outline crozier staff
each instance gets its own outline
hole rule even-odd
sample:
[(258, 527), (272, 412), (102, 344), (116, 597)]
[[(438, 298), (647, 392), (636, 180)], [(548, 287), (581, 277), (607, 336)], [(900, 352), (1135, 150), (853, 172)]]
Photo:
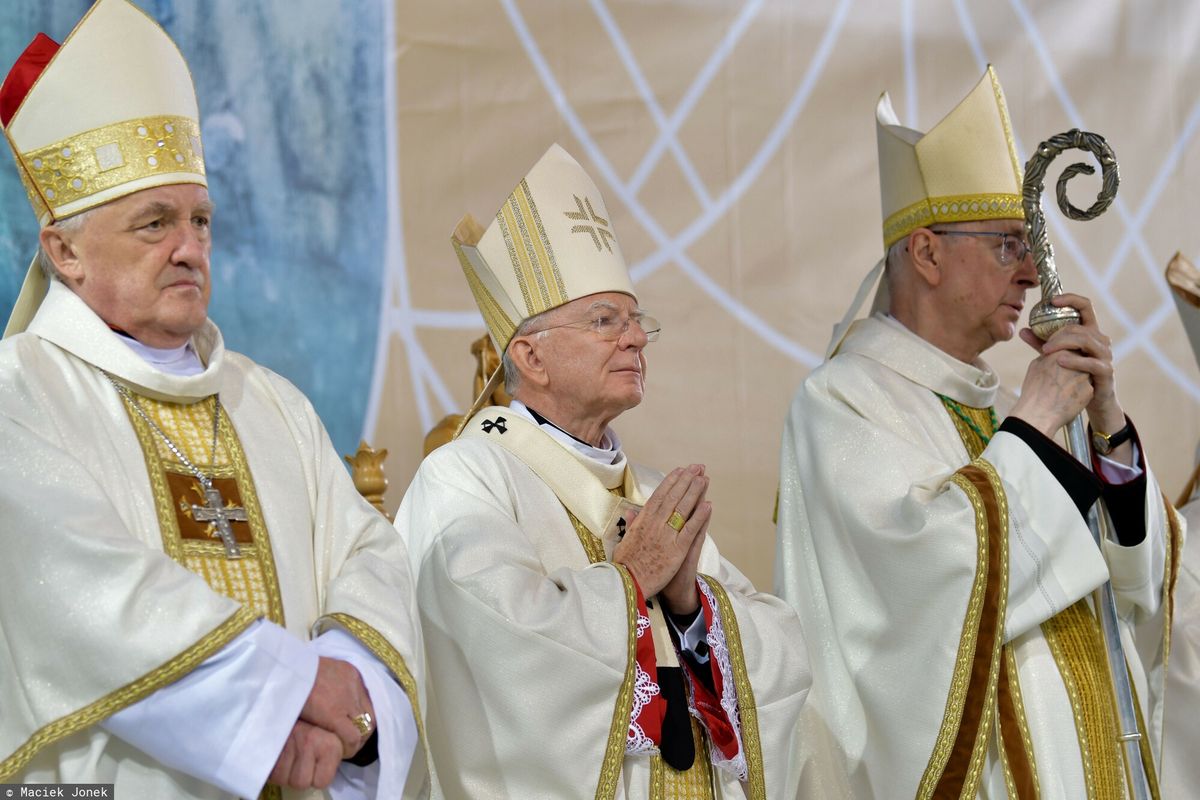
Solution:
[[(1175, 513), (1163, 500), (1131, 421), (1118, 399), (1109, 345), (1090, 300), (1065, 293), (1053, 302), (1078, 308), (1083, 319), (1042, 343), (1027, 329), (1020, 336), (1035, 352), (1015, 403), (981, 355), (1016, 334), (1027, 291), (1038, 283), (1024, 232), (1021, 171), (999, 82), (991, 68), (967, 97), (927, 134), (899, 126), (886, 94), (876, 108), (885, 256), (868, 280), (884, 276), (871, 316), (838, 328), (827, 361), (807, 378), (794, 399), (783, 438), (776, 585), (798, 610), (810, 642), (819, 635), (832, 644), (812, 654), (814, 681), (801, 742), (807, 753), (830, 753), (854, 796), (1124, 798), (1125, 775), (1103, 644), (1087, 597), (1107, 579), (1116, 591), (1133, 679), (1140, 699), (1146, 748), (1158, 750), (1169, 543), (1176, 539)], [(1082, 411), (1107, 442), (1091, 473), (1052, 439), (1058, 430)], [(1112, 538), (1094, 542), (1083, 515), (1102, 496), (1114, 520)]]

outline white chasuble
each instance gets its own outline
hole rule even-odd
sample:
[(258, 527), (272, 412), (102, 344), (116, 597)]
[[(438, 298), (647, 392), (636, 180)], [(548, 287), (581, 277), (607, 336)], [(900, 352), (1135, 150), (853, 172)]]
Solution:
[[(348, 631), (385, 665), (420, 710), (420, 636), (403, 545), (384, 519), (359, 497), (310, 404), (289, 382), (224, 348), (219, 331), (209, 321), (192, 340), (206, 368), (199, 375), (180, 377), (157, 372), (117, 338), (70, 290), (55, 282), (27, 333), (0, 342), (0, 584), (5, 590), (0, 615), (0, 781), (115, 783), (123, 797), (225, 798), (221, 790), (159, 764), (96, 724), (182, 676), (216, 653), (260, 616), (279, 622), (302, 641), (333, 627)], [(197, 429), (210, 422), (214, 394), (223, 408), (215, 472), (227, 505), (250, 509), (248, 522), (233, 524), (244, 558), (223, 565), (224, 546), (202, 527), (188, 532), (189, 512), (177, 507), (190, 490), (176, 459), (165, 455), (101, 370), (128, 386), (149, 413), (184, 439), (204, 438)], [(420, 796), (431, 780), (422, 758), (415, 758), (404, 796)], [(210, 453), (210, 444), (189, 443), (186, 452)]]
[[(999, 381), (985, 363), (963, 364), (925, 342), (891, 318), (881, 315), (855, 323), (836, 356), (806, 378), (793, 403), (783, 437), (776, 584), (782, 596), (799, 610), (813, 659), (814, 685), (803, 715), (801, 738), (815, 797), (1121, 798), (1124, 788), (1115, 744), (1098, 730), (1109, 713), (1107, 675), (1096, 673), (1088, 595), (1109, 578), (1116, 592), (1124, 644), (1155, 764), (1161, 739), (1163, 666), (1178, 529), (1151, 473), (1147, 475), (1146, 539), (1131, 548), (1107, 541), (1098, 548), (1068, 493), (1017, 435), (989, 430), (988, 409), (996, 405)], [(967, 450), (975, 430), (982, 433), (975, 456)], [(952, 413), (939, 394), (963, 410), (964, 419)]]
[(448, 796), (467, 798), (743, 798), (794, 797), (798, 778), (796, 723), (809, 686), (807, 655), (794, 614), (778, 599), (760, 593), (706, 541), (700, 560), (701, 589), (714, 611), (708, 642), (722, 640), (725, 651), (712, 653), (728, 680), (721, 704), (730, 712), (740, 743), (741, 769), (716, 757), (707, 731), (698, 739), (697, 760), (706, 759), (713, 786), (680, 788), (654, 753), (639, 750), (630, 717), (638, 698), (639, 595), (627, 571), (608, 562), (621, 530), (624, 512), (645, 502), (663, 476), (629, 464), (622, 453), (613, 464), (601, 464), (552, 439), (532, 422), (506, 408), (491, 407), (476, 414), (460, 438), (432, 452), (422, 464), (398, 511), (395, 525), (405, 539), (414, 568), (431, 681), (428, 730), (439, 778)]
[(1165, 727), (1162, 786), (1164, 797), (1184, 796), (1200, 787), (1200, 757), (1200, 699), (1200, 539), (1191, 534), (1200, 528), (1200, 500), (1194, 497), (1179, 509), (1186, 521), (1189, 534), (1181, 556), (1175, 596), (1174, 625), (1172, 634), (1166, 693), (1170, 705), (1165, 712)]

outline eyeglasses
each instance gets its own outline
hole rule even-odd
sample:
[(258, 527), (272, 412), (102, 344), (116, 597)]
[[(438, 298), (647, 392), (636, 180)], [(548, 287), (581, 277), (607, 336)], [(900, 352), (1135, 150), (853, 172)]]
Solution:
[(942, 236), (956, 236), (1000, 238), (1001, 241), (999, 259), (1000, 264), (1006, 266), (1020, 264), (1030, 251), (1030, 245), (1016, 234), (997, 232), (989, 232), (946, 230), (932, 230), (934, 234)]
[(638, 326), (646, 336), (648, 342), (653, 342), (657, 340), (661, 331), (661, 326), (657, 319), (640, 312), (636, 312), (628, 316), (622, 316), (613, 309), (602, 309), (595, 309), (588, 318), (546, 327), (529, 333), (537, 333), (563, 327), (570, 327), (590, 331), (602, 339), (608, 341), (616, 341), (627, 332), (631, 324)]

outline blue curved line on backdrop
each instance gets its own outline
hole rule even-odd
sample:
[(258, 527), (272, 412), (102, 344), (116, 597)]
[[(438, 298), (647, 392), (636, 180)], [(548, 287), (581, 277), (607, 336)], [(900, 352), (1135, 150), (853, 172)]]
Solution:
[[(210, 192), (217, 207), (214, 232), (212, 317), (222, 329), (228, 348), (244, 353), (294, 382), (312, 400), (339, 452), (352, 452), (360, 435), (369, 392), (379, 318), (386, 219), (385, 127), (383, 87), (384, 18), (380, 0), (261, 0), (252, 4), (239, 0), (140, 0), (141, 7), (158, 20), (178, 43), (191, 68), (200, 104)], [(0, 321), (7, 318), (36, 245), (37, 225), (9, 156), (0, 156)], [(0, 15), (0, 70), (6, 71), (37, 31), (43, 31), (60, 42), (92, 3), (83, 0), (4, 0)]]

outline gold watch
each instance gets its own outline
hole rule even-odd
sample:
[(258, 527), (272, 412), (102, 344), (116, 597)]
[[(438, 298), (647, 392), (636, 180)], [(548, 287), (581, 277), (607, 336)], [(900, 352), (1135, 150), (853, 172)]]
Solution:
[(1093, 428), (1091, 432), (1091, 439), (1094, 450), (1101, 455), (1108, 455), (1117, 447), (1132, 438), (1133, 434), (1132, 426), (1127, 420), (1125, 425), (1119, 430), (1111, 434), (1106, 434)]

